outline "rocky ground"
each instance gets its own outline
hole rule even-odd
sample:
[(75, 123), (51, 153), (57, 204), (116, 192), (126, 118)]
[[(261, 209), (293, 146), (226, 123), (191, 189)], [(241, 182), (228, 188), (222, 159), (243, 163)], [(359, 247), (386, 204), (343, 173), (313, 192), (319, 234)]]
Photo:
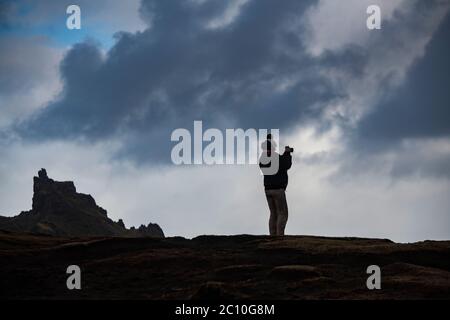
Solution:
[[(203, 299), (429, 299), (450, 299), (450, 241), (428, 241), (411, 244), (397, 244), (388, 240), (299, 236), (276, 237), (243, 235), (231, 236), (201, 236), (190, 240), (178, 237), (166, 238), (67, 238), (0, 232), (0, 299)], [(73, 264), (79, 265), (82, 273), (82, 289), (69, 291), (66, 287), (66, 267)], [(382, 275), (381, 290), (368, 290), (366, 286), (366, 267), (373, 264), (381, 266)]]

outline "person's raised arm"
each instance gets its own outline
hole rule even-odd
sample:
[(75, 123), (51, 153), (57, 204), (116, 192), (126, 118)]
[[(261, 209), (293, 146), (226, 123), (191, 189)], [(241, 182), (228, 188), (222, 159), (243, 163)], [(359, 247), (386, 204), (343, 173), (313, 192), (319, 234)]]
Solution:
[(292, 157), (290, 152), (286, 151), (285, 151), (281, 157), (281, 167), (286, 170), (289, 170), (291, 168), (292, 164)]

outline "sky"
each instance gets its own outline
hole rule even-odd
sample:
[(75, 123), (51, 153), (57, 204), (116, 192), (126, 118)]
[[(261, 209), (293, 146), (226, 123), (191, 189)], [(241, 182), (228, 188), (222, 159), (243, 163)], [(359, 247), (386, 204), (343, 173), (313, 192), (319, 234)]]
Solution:
[[(246, 0), (124, 1), (118, 0), (76, 1), (81, 9), (81, 30), (68, 30), (66, 9), (73, 1), (0, 0), (0, 215), (12, 216), (31, 208), (32, 178), (42, 166), (54, 180), (73, 180), (79, 192), (91, 194), (113, 220), (123, 219), (127, 227), (157, 222), (168, 236), (192, 237), (203, 234), (268, 234), (268, 213), (260, 171), (256, 165), (176, 165), (171, 162), (171, 133), (178, 128), (192, 129), (194, 120), (202, 120), (204, 128), (280, 129), (280, 146), (289, 145), (295, 148), (287, 193), (289, 212), (286, 234), (387, 238), (399, 242), (450, 239), (450, 153), (449, 62), (450, 0), (320, 0), (300, 1)], [(381, 8), (381, 30), (368, 30), (366, 8), (373, 3)]]

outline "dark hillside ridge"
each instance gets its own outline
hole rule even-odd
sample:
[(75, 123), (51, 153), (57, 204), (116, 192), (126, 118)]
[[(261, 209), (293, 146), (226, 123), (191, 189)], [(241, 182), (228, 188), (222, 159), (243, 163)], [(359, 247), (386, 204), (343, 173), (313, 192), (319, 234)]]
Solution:
[[(427, 241), (410, 244), (399, 244), (383, 239), (337, 238), (302, 236), (290, 236), (278, 237), (245, 235), (227, 236), (201, 236), (190, 240), (179, 237), (159, 238), (69, 238), (0, 232), (0, 299), (209, 299), (216, 299), (222, 301), (229, 299), (271, 300), (280, 299), (450, 299), (450, 241)], [(66, 268), (72, 264), (79, 265), (81, 272), (81, 290), (68, 290), (66, 286)], [(378, 265), (381, 270), (381, 290), (368, 290), (366, 283), (369, 276), (366, 272), (369, 265)]]

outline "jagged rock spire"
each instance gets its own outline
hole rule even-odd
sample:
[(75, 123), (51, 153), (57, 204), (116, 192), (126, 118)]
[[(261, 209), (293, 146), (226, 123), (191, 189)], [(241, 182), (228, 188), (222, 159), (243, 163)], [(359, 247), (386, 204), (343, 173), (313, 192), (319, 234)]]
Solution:
[(56, 181), (48, 177), (46, 169), (42, 168), (38, 173), (38, 176), (33, 178), (33, 194), (32, 209), (17, 216), (10, 218), (0, 219), (0, 229), (15, 231), (43, 233), (52, 235), (65, 236), (116, 236), (139, 237), (145, 236), (156, 237), (165, 237), (162, 229), (156, 224), (149, 224), (147, 227), (143, 226), (138, 229), (127, 229), (123, 221), (114, 222), (107, 215), (107, 211), (98, 205), (92, 196), (88, 194), (78, 193), (72, 181)]
[(38, 177), (41, 179), (48, 179), (48, 177), (47, 172), (45, 168), (40, 168), (42, 169), (38, 171)]

